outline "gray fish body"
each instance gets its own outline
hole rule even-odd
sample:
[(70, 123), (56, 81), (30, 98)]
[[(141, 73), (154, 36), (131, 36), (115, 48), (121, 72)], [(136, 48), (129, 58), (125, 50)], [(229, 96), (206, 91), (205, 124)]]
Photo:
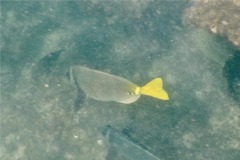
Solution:
[(70, 76), (78, 87), (82, 90), (90, 97), (97, 100), (104, 101), (115, 101), (123, 103), (132, 103), (136, 101), (140, 96), (141, 95), (137, 95), (133, 94), (135, 89), (139, 86), (121, 77), (112, 75), (99, 71), (80, 66), (72, 66), (70, 70)]

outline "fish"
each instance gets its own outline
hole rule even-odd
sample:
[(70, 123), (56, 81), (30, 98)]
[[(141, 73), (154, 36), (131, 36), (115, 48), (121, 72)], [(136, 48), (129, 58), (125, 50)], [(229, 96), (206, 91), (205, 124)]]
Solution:
[(70, 81), (76, 84), (79, 88), (85, 92), (87, 96), (93, 99), (101, 101), (113, 101), (121, 103), (128, 104), (132, 103), (138, 100), (141, 95), (145, 95), (153, 97), (162, 100), (169, 100), (168, 94), (163, 88), (163, 82), (161, 78), (156, 78), (151, 81), (145, 85), (141, 87), (130, 81), (126, 79), (119, 76), (113, 75), (100, 71), (81, 66), (71, 66), (69, 71), (70, 75)]
[(108, 152), (106, 158), (106, 160), (109, 160), (118, 159), (116, 158), (122, 156), (130, 160), (160, 160), (160, 158), (155, 155), (148, 150), (142, 145), (140, 145), (137, 141), (133, 139), (129, 136), (123, 132), (116, 129), (109, 125), (105, 125), (107, 126), (101, 126), (96, 129), (106, 138), (106, 139), (109, 144), (109, 147)]

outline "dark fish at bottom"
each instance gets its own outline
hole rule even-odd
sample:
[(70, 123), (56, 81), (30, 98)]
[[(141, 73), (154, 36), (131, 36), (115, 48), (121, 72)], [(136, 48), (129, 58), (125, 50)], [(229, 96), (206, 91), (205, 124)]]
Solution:
[(159, 160), (161, 159), (157, 157), (147, 150), (142, 148), (142, 147), (133, 142), (123, 133), (115, 129), (108, 125), (108, 126), (99, 127), (98, 129), (102, 134), (105, 138), (106, 137), (110, 145), (110, 146), (106, 160), (113, 160), (119, 155), (117, 154), (121, 155), (130, 160)]

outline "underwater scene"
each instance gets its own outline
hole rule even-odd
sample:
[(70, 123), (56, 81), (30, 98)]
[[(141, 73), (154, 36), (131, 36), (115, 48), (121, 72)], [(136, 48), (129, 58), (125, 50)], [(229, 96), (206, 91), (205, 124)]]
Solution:
[(240, 0), (80, 0), (25, 1), (19, 0), (11, 1), (0, 1), (0, 52), (1, 56), (0, 85), (0, 160), (6, 160), (238, 160), (240, 156)]

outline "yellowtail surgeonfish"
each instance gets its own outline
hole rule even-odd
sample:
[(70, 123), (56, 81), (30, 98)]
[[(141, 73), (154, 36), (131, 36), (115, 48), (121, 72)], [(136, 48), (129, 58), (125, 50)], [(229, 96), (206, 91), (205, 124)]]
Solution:
[(158, 99), (165, 100), (169, 99), (167, 92), (163, 88), (163, 83), (161, 78), (156, 78), (151, 81), (142, 87), (140, 87), (137, 85), (124, 78), (106, 73), (92, 69), (80, 66), (74, 66), (70, 68), (70, 78), (72, 82), (73, 82), (90, 97), (96, 100), (105, 101), (114, 101), (122, 103), (129, 104), (134, 102), (140, 98), (140, 95), (147, 95)]

